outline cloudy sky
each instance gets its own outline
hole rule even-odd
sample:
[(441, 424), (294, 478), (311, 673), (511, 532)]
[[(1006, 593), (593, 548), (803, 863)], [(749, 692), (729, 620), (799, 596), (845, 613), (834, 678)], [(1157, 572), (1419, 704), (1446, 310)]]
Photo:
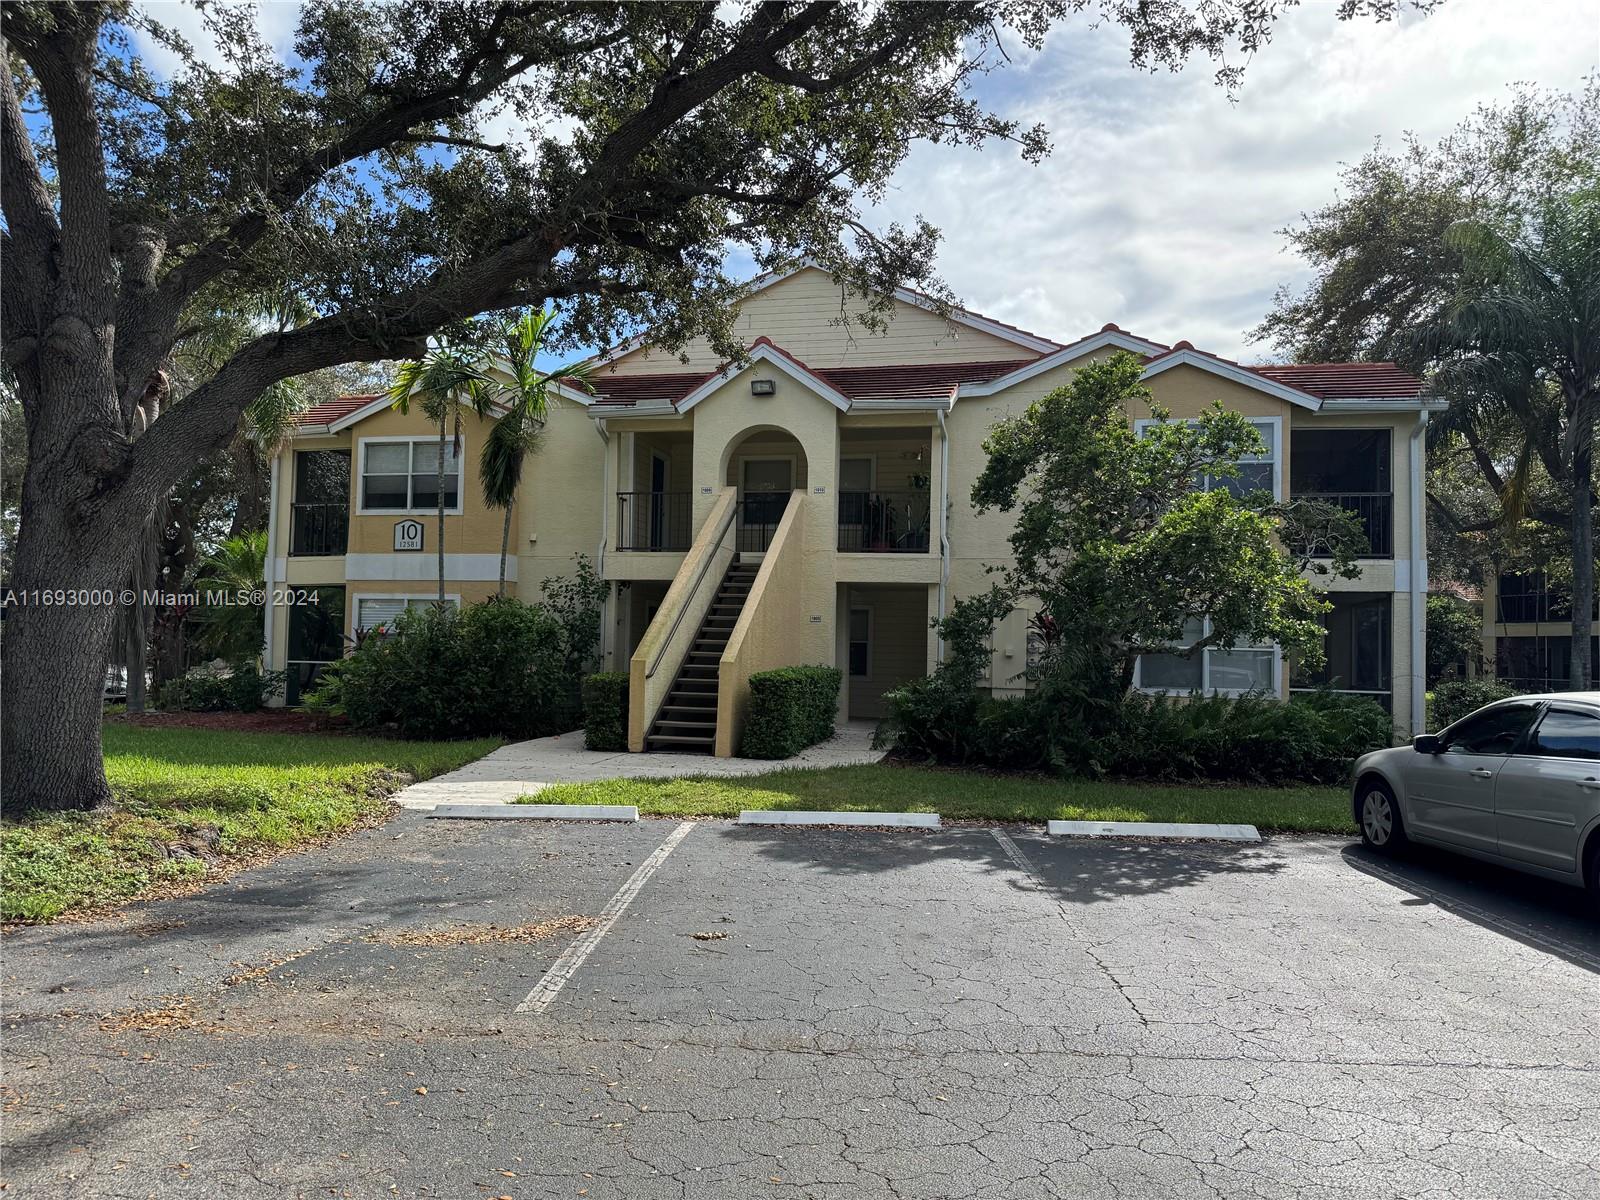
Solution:
[[(1080, 19), (1057, 30), (1038, 55), (1025, 55), (983, 84), (985, 101), (1007, 115), (1049, 126), (1056, 150), (1041, 167), (1023, 165), (1011, 151), (919, 148), (901, 171), (878, 217), (902, 220), (922, 211), (944, 230), (940, 272), (970, 308), (1065, 341), (1114, 322), (1160, 341), (1187, 339), (1214, 352), (1257, 362), (1268, 348), (1248, 343), (1245, 332), (1265, 315), (1276, 286), (1304, 281), (1305, 268), (1285, 251), (1280, 229), (1333, 197), (1340, 163), (1356, 161), (1378, 138), (1394, 145), (1408, 129), (1431, 141), (1443, 135), (1481, 103), (1499, 100), (1514, 81), (1572, 91), (1600, 61), (1600, 0), (1448, 0), (1435, 12), (1386, 23), (1335, 20), (1333, 0), (1309, 0), (1286, 16), (1232, 99), (1212, 83), (1212, 67), (1201, 61), (1179, 75), (1135, 73), (1127, 64), (1127, 34)], [(263, 33), (283, 51), (291, 44), (298, 5), (269, 2), (259, 9)], [(198, 33), (194, 12), (163, 3), (149, 5), (171, 23)], [(172, 68), (158, 52), (151, 65)]]
[(1032, 169), (1005, 151), (919, 150), (902, 171), (887, 213), (902, 218), (920, 209), (944, 230), (941, 273), (971, 308), (1057, 339), (1075, 338), (1111, 321), (1163, 342), (1187, 339), (1217, 353), (1258, 362), (1268, 351), (1244, 335), (1267, 312), (1275, 287), (1308, 277), (1277, 231), (1334, 197), (1339, 163), (1358, 160), (1378, 136), (1395, 144), (1408, 129), (1434, 141), (1482, 103), (1497, 100), (1517, 80), (1573, 91), (1600, 59), (1600, 0), (1448, 0), (1437, 12), (1385, 24), (1335, 21), (1332, 3), (1312, 0), (1283, 19), (1271, 44), (1253, 60), (1232, 103), (1200, 61), (1182, 74), (1141, 74), (1128, 68), (1125, 32), (1078, 23), (1055, 32), (1040, 55), (988, 83), (991, 103), (1013, 117), (1046, 122), (1055, 139), (1052, 158)]

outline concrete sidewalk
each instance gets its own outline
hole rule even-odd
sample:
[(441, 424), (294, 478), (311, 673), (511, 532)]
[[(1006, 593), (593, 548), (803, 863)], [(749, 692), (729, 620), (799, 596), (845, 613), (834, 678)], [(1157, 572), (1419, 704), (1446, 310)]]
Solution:
[(592, 781), (619, 778), (670, 778), (694, 775), (751, 776), (791, 767), (821, 767), (870, 764), (882, 760), (884, 753), (870, 748), (874, 726), (872, 722), (849, 722), (839, 727), (834, 737), (785, 760), (762, 760), (679, 753), (635, 754), (584, 750), (582, 731), (511, 744), (459, 769), (404, 789), (394, 799), (404, 808), (430, 810), (439, 804), (502, 804), (539, 791), (551, 783)]

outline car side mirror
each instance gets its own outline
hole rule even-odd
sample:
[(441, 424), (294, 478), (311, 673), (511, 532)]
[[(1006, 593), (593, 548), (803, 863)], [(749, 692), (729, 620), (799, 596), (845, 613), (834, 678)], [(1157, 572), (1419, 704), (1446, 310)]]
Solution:
[(1441, 753), (1445, 747), (1439, 735), (1427, 734), (1416, 735), (1412, 740), (1412, 748), (1419, 753), (1433, 755)]

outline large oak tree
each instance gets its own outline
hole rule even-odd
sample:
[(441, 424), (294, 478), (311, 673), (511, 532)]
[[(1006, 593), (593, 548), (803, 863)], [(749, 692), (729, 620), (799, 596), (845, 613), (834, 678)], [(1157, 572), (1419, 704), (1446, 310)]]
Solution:
[[(247, 8), (207, 7), (221, 63), (200, 61), (140, 10), (123, 4), (17, 2), (2, 10), (8, 69), (0, 97), (5, 351), (26, 415), (28, 454), (12, 586), (26, 600), (35, 589), (116, 589), (127, 579), (134, 536), (173, 483), (229, 440), (252, 399), (282, 380), (340, 363), (416, 357), (434, 332), (475, 314), (557, 304), (567, 345), (597, 345), (649, 324), (669, 347), (705, 333), (721, 353), (738, 354), (725, 306), (735, 293), (722, 265), (737, 247), (764, 267), (811, 255), (847, 284), (880, 292), (907, 281), (948, 300), (930, 271), (936, 233), (924, 224), (876, 229), (862, 216), (916, 141), (1017, 142), (1027, 159), (1046, 152), (1045, 136), (986, 112), (970, 85), (1007, 61), (1006, 42), (1036, 47), (1054, 24), (1077, 13), (1125, 27), (1136, 66), (1176, 66), (1195, 53), (1212, 56), (1231, 83), (1225, 52), (1259, 49), (1286, 0), (989, 0), (966, 4), (700, 3), (307, 4), (287, 63), (260, 42)], [(100, 671), (112, 610), (20, 603), (5, 622), (4, 745), (6, 799), (17, 806), (88, 807), (110, 798), (100, 763)], [(142, 398), (191, 318), (239, 296), (291, 296), (317, 314), (303, 325), (262, 329), (181, 400), (160, 411)], [(148, 71), (134, 50), (134, 28), (177, 49), (182, 65), (167, 79)], [(1340, 15), (1389, 15), (1401, 0), (1340, 0)]]

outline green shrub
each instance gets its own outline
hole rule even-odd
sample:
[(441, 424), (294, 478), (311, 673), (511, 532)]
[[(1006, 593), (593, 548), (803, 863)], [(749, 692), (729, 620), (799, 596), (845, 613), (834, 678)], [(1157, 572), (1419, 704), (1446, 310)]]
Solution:
[(256, 712), (284, 686), (285, 673), (275, 671), (262, 671), (254, 660), (244, 659), (224, 665), (209, 664), (193, 668), (183, 676), (162, 686), (156, 698), (158, 707), (162, 709), (197, 712)]
[(578, 725), (578, 684), (569, 670), (569, 646), (560, 623), (542, 607), (507, 598), (496, 598), (459, 610), (431, 606), (405, 611), (387, 636), (367, 639), (346, 661), (339, 688), (349, 722), (358, 729), (392, 729), (409, 738), (448, 739), (496, 734), (519, 739), (564, 732)]
[(1392, 743), (1392, 720), (1378, 704), (1364, 698), (1320, 692), (1286, 702), (1267, 697), (1170, 697), (1133, 694), (1118, 701), (1098, 699), (1069, 686), (1057, 687), (1048, 681), (1024, 698), (997, 700), (945, 686), (936, 676), (910, 683), (887, 696), (894, 714), (884, 727), (901, 753), (941, 762), (1013, 770), (1050, 770), (1067, 775), (1095, 777), (1105, 775), (1171, 781), (1209, 779), (1263, 782), (1342, 782), (1354, 756)]
[(1440, 682), (1434, 690), (1432, 705), (1432, 725), (1435, 730), (1442, 729), (1481, 707), (1519, 694), (1517, 690), (1492, 678)]
[(629, 676), (625, 673), (609, 672), (593, 674), (584, 679), (582, 688), (585, 749), (603, 751), (622, 751), (627, 749), (628, 704)]
[(749, 677), (750, 698), (739, 754), (749, 758), (784, 759), (833, 735), (842, 676), (838, 668), (822, 666), (798, 666), (757, 673)]
[(333, 718), (342, 718), (346, 716), (344, 700), (344, 680), (348, 659), (340, 659), (323, 665), (317, 675), (314, 686), (300, 697), (300, 704), (304, 711), (315, 715)]

